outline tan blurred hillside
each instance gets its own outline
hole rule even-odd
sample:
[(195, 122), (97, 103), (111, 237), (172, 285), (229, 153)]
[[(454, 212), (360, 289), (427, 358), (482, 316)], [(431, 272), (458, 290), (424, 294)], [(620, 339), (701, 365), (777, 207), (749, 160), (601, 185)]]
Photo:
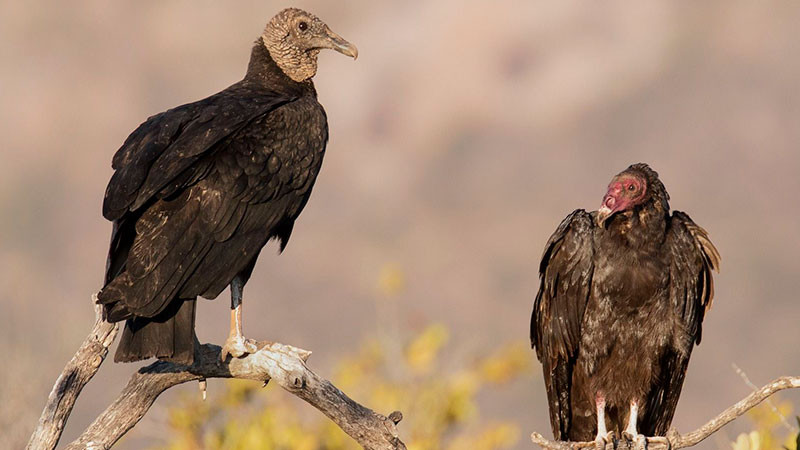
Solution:
[[(538, 283), (536, 270), (542, 246), (563, 217), (577, 207), (596, 209), (610, 177), (632, 162), (647, 161), (661, 174), (676, 208), (687, 212), (708, 231), (724, 258), (714, 308), (706, 320), (702, 345), (695, 351), (674, 425), (689, 431), (749, 391), (730, 366), (735, 361), (758, 385), (780, 374), (799, 373), (800, 195), (800, 2), (628, 2), (434, 1), (332, 2), (304, 0), (293, 4), (311, 10), (360, 49), (358, 61), (324, 53), (315, 83), (329, 117), (331, 138), (322, 173), (284, 255), (265, 250), (245, 293), (248, 304), (245, 328), (250, 337), (279, 340), (314, 350), (312, 365), (323, 375), (363, 337), (387, 327), (418, 331), (431, 322), (442, 322), (451, 330), (459, 358), (513, 339), (526, 340), (531, 305)], [(130, 132), (149, 115), (215, 93), (243, 76), (251, 45), (270, 16), (288, 4), (262, 1), (218, 2), (0, 1), (0, 339), (6, 352), (0, 375), (0, 448), (20, 448), (26, 441), (55, 378), (87, 333), (93, 316), (88, 297), (100, 287), (110, 226), (99, 213), (112, 155)], [(529, 378), (482, 402), (482, 418), (517, 421), (526, 435), (535, 429), (550, 434), (539, 364)], [(61, 442), (69, 442), (111, 401), (136, 366), (108, 362), (84, 391)], [(228, 296), (199, 306), (198, 333), (202, 341), (222, 342), (226, 336)], [(403, 270), (406, 288), (393, 315), (383, 315), (376, 281), (387, 264)], [(156, 443), (167, 426), (159, 403), (120, 446), (133, 449)], [(724, 430), (730, 441), (750, 424), (744, 421)], [(728, 448), (723, 437), (698, 448)]]

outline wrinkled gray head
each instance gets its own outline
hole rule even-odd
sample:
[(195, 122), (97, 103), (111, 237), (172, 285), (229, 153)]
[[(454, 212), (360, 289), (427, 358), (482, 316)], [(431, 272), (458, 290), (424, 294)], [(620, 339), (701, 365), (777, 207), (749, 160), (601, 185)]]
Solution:
[(355, 59), (358, 54), (357, 48), (332, 31), (327, 25), (314, 15), (296, 8), (287, 8), (275, 15), (268, 23), (262, 35), (264, 43), (272, 58), (286, 75), (295, 81), (300, 82), (311, 78), (317, 73), (317, 58), (321, 49), (332, 49)]

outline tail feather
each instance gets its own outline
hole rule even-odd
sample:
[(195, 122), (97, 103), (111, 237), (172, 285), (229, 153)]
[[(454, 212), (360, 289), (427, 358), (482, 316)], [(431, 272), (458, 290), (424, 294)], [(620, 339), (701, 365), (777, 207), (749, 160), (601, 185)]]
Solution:
[(135, 317), (127, 319), (121, 339), (114, 358), (115, 362), (133, 362), (153, 357), (185, 365), (190, 365), (194, 362), (195, 342), (194, 328), (196, 299), (176, 299), (163, 311), (153, 318)]

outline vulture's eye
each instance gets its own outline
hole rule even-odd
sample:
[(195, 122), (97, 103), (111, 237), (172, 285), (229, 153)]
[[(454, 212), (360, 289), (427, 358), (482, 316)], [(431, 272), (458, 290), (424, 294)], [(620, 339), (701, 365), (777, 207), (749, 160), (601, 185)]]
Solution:
[(298, 25), (298, 27), (300, 31), (304, 31), (308, 29), (308, 23), (304, 21), (301, 21)]
[(631, 185), (628, 185), (627, 189), (630, 191), (634, 191), (636, 188), (634, 184), (629, 184)]

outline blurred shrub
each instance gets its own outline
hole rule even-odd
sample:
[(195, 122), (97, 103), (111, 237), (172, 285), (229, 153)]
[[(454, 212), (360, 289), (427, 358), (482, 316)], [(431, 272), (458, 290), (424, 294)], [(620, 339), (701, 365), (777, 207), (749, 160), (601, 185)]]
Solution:
[[(785, 418), (793, 413), (791, 404), (779, 401), (773, 395), (771, 403), (765, 402), (750, 410), (746, 415), (755, 423), (755, 431), (740, 434), (732, 445), (733, 450), (771, 450), (775, 449), (800, 450), (800, 434), (797, 429), (789, 425)], [(797, 420), (800, 426), (800, 416)]]
[[(403, 343), (401, 352), (392, 352), (393, 343), (383, 340), (367, 340), (356, 353), (343, 359), (337, 366), (332, 381), (352, 398), (377, 411), (386, 414), (395, 410), (403, 411), (404, 418), (399, 427), (402, 438), (410, 450), (502, 449), (511, 447), (520, 440), (521, 432), (516, 424), (504, 422), (483, 423), (479, 421), (479, 408), (475, 398), (479, 393), (512, 381), (530, 369), (531, 357), (525, 343), (509, 344), (462, 367), (453, 367), (446, 352), (449, 333), (446, 327), (434, 323)], [(253, 381), (226, 380), (222, 393), (202, 402), (198, 394), (185, 396), (169, 410), (169, 425), (173, 431), (166, 448), (176, 450), (210, 449), (323, 450), (360, 449), (358, 445), (333, 423), (307, 404), (271, 385), (264, 389)], [(392, 273), (384, 278), (391, 290), (399, 289), (400, 279)]]

